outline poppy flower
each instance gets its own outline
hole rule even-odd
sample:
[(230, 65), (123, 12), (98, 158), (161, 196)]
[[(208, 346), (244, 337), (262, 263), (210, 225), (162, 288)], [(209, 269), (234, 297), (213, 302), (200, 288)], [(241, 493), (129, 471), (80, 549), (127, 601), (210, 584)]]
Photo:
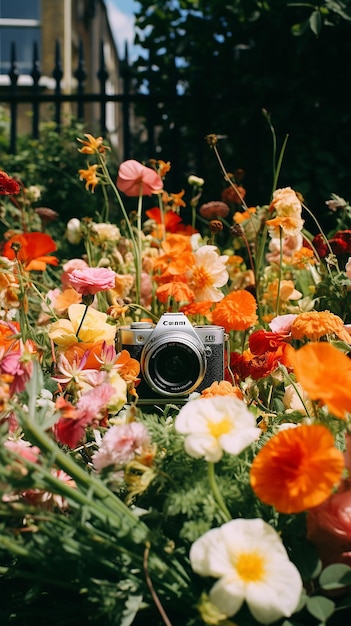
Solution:
[(181, 281), (173, 280), (175, 281), (168, 282), (159, 286), (156, 291), (156, 296), (159, 301), (163, 303), (167, 303), (168, 298), (172, 298), (176, 302), (192, 302), (194, 299), (194, 293), (185, 282)]
[[(45, 233), (37, 232), (31, 232), (12, 236), (3, 246), (2, 255), (13, 261), (16, 257), (23, 264), (26, 271), (36, 270), (37, 271), (45, 271), (47, 263), (48, 264), (57, 266), (59, 262), (57, 258), (53, 256), (48, 256), (48, 254), (57, 250), (57, 246), (51, 237)], [(19, 248), (16, 255), (13, 246)]]
[(227, 332), (234, 330), (246, 330), (255, 324), (258, 318), (256, 314), (257, 303), (253, 295), (245, 290), (237, 290), (224, 297), (216, 306), (212, 314), (212, 320), (213, 324), (223, 326)]
[(119, 168), (117, 180), (117, 188), (128, 196), (150, 195), (154, 193), (160, 193), (163, 188), (163, 183), (159, 175), (152, 169), (143, 165), (135, 160), (131, 159), (123, 162)]
[(249, 338), (249, 348), (253, 354), (262, 354), (267, 351), (275, 351), (280, 346), (285, 343), (289, 335), (286, 333), (281, 333), (271, 332), (263, 330), (259, 330), (252, 333)]
[(296, 378), (308, 394), (312, 400), (318, 400), (328, 406), (330, 412), (337, 417), (342, 419), (346, 419), (346, 414), (351, 412), (351, 397), (350, 393), (351, 383), (351, 361), (346, 355), (332, 345), (326, 342), (313, 342), (306, 345), (290, 354), (290, 358)]
[(20, 186), (18, 182), (3, 171), (0, 171), (0, 195), (17, 195), (20, 191)]
[(329, 497), (335, 485), (340, 482), (344, 466), (343, 453), (334, 446), (334, 437), (328, 428), (319, 424), (312, 425), (302, 425), (295, 428), (282, 430), (268, 441), (261, 449), (253, 461), (250, 472), (250, 483), (255, 494), (264, 503), (275, 507), (277, 511), (288, 514), (302, 512), (320, 504)]

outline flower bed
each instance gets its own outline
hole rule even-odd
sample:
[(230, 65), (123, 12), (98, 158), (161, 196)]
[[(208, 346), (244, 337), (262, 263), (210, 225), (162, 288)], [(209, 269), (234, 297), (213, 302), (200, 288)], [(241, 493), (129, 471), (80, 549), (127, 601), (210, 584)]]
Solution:
[[(224, 174), (223, 197), (201, 204), (204, 181), (196, 176), (189, 177), (188, 221), (183, 218), (186, 193), (165, 191), (170, 164), (160, 160), (145, 165), (132, 160), (120, 164), (116, 183), (109, 173), (106, 142), (87, 133), (78, 148), (88, 161), (78, 174), (87, 189), (102, 196), (101, 215), (94, 218), (72, 218), (65, 227), (65, 241), (57, 237), (59, 216), (47, 208), (35, 207), (36, 195), (5, 172), (0, 173), (4, 235), (1, 251), (0, 391), (2, 440), (0, 473), (1, 493), (0, 575), (6, 598), (0, 609), (4, 624), (91, 624), (191, 626), (206, 624), (225, 626), (344, 624), (350, 614), (351, 555), (350, 478), (351, 361), (350, 356), (351, 253), (350, 206), (336, 195), (327, 206), (336, 211), (334, 231), (326, 236), (301, 196), (291, 188), (275, 189), (268, 205), (248, 207), (241, 174), (229, 175), (221, 161), (216, 135), (207, 138)], [(316, 235), (303, 230), (306, 215), (315, 222)]]

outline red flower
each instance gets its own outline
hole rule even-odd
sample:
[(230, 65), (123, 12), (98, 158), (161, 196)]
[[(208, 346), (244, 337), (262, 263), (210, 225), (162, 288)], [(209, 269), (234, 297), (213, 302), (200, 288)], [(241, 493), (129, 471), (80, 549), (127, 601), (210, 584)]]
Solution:
[(267, 351), (275, 351), (283, 344), (281, 343), (286, 343), (286, 339), (288, 338), (289, 334), (285, 333), (276, 333), (263, 330), (259, 330), (252, 333), (249, 338), (249, 347), (252, 353), (256, 355), (260, 355), (265, 353)]
[(117, 186), (119, 190), (123, 192), (128, 196), (150, 195), (154, 193), (158, 193), (162, 191), (163, 187), (163, 183), (159, 175), (152, 169), (143, 165), (137, 161), (132, 159), (124, 162), (120, 165), (117, 180)]
[(0, 171), (0, 195), (17, 195), (20, 191), (20, 186), (17, 181), (9, 176), (4, 171)]
[[(51, 256), (46, 256), (51, 252), (55, 251), (57, 248), (55, 243), (49, 235), (39, 232), (32, 232), (30, 233), (19, 234), (10, 238), (3, 246), (2, 255), (13, 261), (16, 257), (24, 266), (25, 270), (29, 271), (33, 270), (44, 271), (46, 268), (46, 264), (54, 265), (58, 265), (58, 258)], [(18, 251), (16, 256), (14, 248), (18, 247)]]

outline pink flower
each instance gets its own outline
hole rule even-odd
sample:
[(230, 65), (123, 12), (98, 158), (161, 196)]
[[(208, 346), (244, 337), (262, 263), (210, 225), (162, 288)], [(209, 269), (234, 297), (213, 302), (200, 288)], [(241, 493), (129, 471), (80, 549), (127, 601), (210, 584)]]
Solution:
[(295, 314), (286, 314), (284, 315), (280, 315), (273, 318), (269, 325), (270, 328), (273, 333), (285, 333), (289, 334), (291, 330), (291, 326), (294, 320), (298, 316)]
[(68, 281), (71, 287), (72, 287), (79, 293), (83, 295), (93, 295), (99, 292), (114, 288), (115, 284), (115, 273), (112, 269), (95, 267), (96, 268), (88, 268), (80, 270), (77, 269), (72, 271), (68, 277)]
[(69, 279), (70, 274), (75, 270), (81, 270), (89, 268), (89, 266), (83, 259), (75, 258), (66, 262), (63, 266), (63, 272), (61, 276), (61, 280), (62, 288), (65, 289), (70, 286)]
[(93, 455), (92, 460), (95, 467), (99, 472), (106, 467), (113, 465), (124, 465), (133, 459), (136, 453), (141, 452), (142, 449), (150, 444), (150, 436), (145, 426), (138, 422), (131, 422), (131, 423), (112, 426), (103, 437), (99, 450)]
[(351, 566), (351, 490), (337, 493), (331, 496), (319, 506), (310, 510), (307, 519), (307, 537), (317, 548), (318, 553), (324, 565), (341, 562)]
[(35, 446), (31, 446), (29, 442), (20, 439), (16, 441), (9, 440), (5, 441), (4, 446), (12, 452), (26, 460), (27, 460), (33, 463), (36, 463), (40, 454), (40, 449)]
[(66, 401), (63, 397), (59, 397), (56, 403), (56, 408), (61, 411), (61, 416), (54, 426), (54, 433), (57, 440), (73, 449), (84, 439), (85, 431), (86, 427), (96, 420), (99, 420), (99, 414), (103, 413), (107, 408), (107, 404), (115, 392), (114, 387), (108, 383), (103, 384), (94, 388), (83, 395), (79, 400), (76, 406)]
[(127, 160), (120, 165), (117, 180), (117, 186), (119, 190), (123, 192), (128, 196), (150, 195), (154, 193), (158, 193), (162, 191), (163, 187), (163, 182), (159, 175), (152, 169), (141, 164), (135, 160)]

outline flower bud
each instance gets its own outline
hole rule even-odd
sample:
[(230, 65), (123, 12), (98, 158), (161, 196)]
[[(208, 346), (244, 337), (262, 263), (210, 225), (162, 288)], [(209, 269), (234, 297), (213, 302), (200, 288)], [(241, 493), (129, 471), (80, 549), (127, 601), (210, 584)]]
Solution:
[(68, 221), (66, 229), (66, 237), (70, 244), (79, 244), (81, 240), (82, 237), (81, 224), (80, 220), (76, 218), (73, 218)]

